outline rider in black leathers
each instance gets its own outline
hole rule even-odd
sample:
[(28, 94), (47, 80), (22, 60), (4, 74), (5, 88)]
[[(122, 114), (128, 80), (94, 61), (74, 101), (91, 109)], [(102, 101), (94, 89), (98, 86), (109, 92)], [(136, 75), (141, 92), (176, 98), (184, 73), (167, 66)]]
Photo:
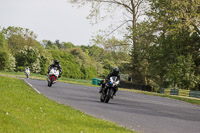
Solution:
[(48, 68), (48, 75), (50, 71), (50, 70), (55, 67), (57, 67), (57, 68), (59, 71), (59, 76), (58, 76), (60, 79), (62, 72), (62, 68), (60, 64), (59, 65), (59, 61), (60, 60), (56, 59), (53, 64), (51, 64)]
[[(110, 77), (115, 76), (117, 77), (117, 82), (119, 80), (120, 82), (119, 68), (115, 67), (112, 72), (108, 75), (102, 83), (102, 85), (100, 89), (99, 93), (102, 93), (103, 88), (104, 88), (106, 83), (109, 81), (110, 81)], [(114, 89), (114, 94), (112, 95), (115, 95), (118, 90), (118, 87), (116, 87), (115, 91)]]

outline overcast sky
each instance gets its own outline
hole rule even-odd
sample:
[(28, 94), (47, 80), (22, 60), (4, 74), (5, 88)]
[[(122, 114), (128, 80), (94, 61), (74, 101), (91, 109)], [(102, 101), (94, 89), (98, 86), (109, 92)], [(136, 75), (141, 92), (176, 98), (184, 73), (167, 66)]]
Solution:
[(14, 26), (18, 27), (27, 28), (33, 31), (38, 35), (37, 41), (40, 41), (44, 39), (54, 41), (57, 39), (61, 42), (71, 42), (76, 45), (88, 45), (92, 35), (93, 35), (100, 29), (105, 29), (107, 26), (103, 23), (96, 25), (92, 26), (86, 18), (89, 13), (89, 7), (78, 8), (68, 3), (68, 0), (0, 0), (0, 26), (3, 27)]

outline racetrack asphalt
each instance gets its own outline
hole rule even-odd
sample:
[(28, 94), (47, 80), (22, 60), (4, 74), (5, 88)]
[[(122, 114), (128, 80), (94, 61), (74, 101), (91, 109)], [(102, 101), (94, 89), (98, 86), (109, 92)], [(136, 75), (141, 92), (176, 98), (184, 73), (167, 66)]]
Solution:
[(74, 108), (82, 111), (86, 113), (95, 117), (114, 122), (122, 126), (127, 127), (140, 133), (200, 133), (200, 106), (168, 98), (161, 97), (141, 94), (133, 92), (127, 91), (123, 91), (119, 90), (114, 98), (109, 101), (109, 103), (104, 103), (100, 102), (100, 94), (98, 93), (99, 89), (98, 87), (94, 87), (72, 84), (58, 82), (50, 87), (47, 86), (47, 81), (39, 80), (27, 79), (25, 80), (35, 88), (43, 95), (50, 99), (62, 104), (68, 105)]

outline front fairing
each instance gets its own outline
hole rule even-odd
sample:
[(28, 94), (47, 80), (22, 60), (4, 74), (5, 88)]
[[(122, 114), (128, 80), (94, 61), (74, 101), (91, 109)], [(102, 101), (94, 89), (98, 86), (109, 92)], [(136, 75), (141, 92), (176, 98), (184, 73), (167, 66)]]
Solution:
[(49, 73), (49, 76), (55, 76), (57, 78), (59, 75), (59, 69), (58, 71), (57, 67), (55, 67), (51, 69)]
[(119, 79), (117, 82), (117, 76), (113, 76), (111, 77), (110, 78), (110, 86), (112, 87), (116, 87), (119, 83)]

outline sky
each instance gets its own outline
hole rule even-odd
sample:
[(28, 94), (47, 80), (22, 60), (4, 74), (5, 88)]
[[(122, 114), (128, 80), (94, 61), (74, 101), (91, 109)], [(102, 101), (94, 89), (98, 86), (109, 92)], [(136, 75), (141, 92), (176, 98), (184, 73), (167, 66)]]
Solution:
[(91, 25), (89, 20), (85, 19), (89, 13), (90, 7), (83, 7), (79, 8), (69, 3), (68, 4), (68, 0), (0, 0), (0, 28), (4, 27), (13, 26), (18, 27), (27, 28), (32, 31), (37, 35), (38, 35), (37, 39), (38, 41), (45, 40), (50, 40), (54, 42), (56, 40), (60, 40), (60, 42), (71, 42), (75, 45), (89, 45), (90, 40), (92, 36), (96, 35), (97, 31), (100, 29), (105, 29), (108, 24), (104, 23), (100, 23), (96, 25)]

